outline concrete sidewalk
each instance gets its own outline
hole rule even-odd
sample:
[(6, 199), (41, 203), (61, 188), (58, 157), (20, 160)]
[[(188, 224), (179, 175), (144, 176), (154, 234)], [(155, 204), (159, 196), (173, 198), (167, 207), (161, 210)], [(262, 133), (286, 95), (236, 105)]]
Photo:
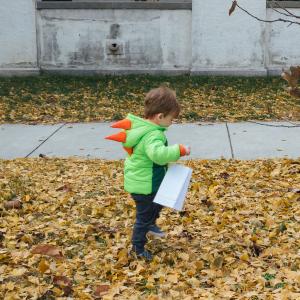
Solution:
[[(171, 126), (167, 132), (169, 144), (178, 143), (190, 145), (192, 150), (191, 155), (187, 158), (217, 159), (222, 157), (240, 159), (275, 158), (283, 157), (300, 158), (300, 122), (295, 123), (287, 122), (243, 122), (241, 123), (201, 123), (175, 124)], [(126, 154), (118, 143), (103, 139), (108, 135), (119, 131), (110, 127), (110, 123), (69, 123), (67, 124), (45, 125), (29, 125), (7, 124), (0, 125), (0, 159), (10, 159), (24, 157), (37, 157), (41, 154), (51, 157), (68, 157), (73, 156), (91, 158), (116, 159), (125, 158)]]

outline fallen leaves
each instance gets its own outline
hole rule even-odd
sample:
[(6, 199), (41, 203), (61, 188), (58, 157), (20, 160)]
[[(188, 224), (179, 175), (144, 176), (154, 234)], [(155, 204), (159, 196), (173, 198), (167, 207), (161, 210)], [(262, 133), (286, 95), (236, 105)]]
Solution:
[[(0, 299), (14, 299), (15, 295), (30, 299), (66, 299), (70, 297), (76, 299), (205, 299), (299, 299), (300, 179), (300, 161), (287, 159), (247, 161), (225, 160), (197, 160), (184, 162), (194, 170), (184, 212), (179, 212), (163, 209), (159, 223), (168, 234), (166, 239), (149, 239), (148, 248), (156, 255), (152, 263), (138, 261), (128, 254), (135, 213), (133, 200), (123, 191), (122, 161), (83, 160), (77, 159), (36, 159), (0, 160), (0, 208), (1, 218), (0, 241)], [(23, 203), (20, 209), (5, 209), (4, 203), (16, 197)]]
[(18, 199), (14, 200), (8, 201), (4, 203), (4, 208), (7, 209), (20, 209), (22, 206), (22, 202), (19, 200)]
[(61, 251), (58, 247), (51, 245), (38, 245), (31, 251), (33, 255), (34, 254), (40, 254), (50, 256), (57, 258), (62, 258), (63, 256), (62, 252)]
[(287, 89), (291, 96), (293, 96), (297, 98), (300, 98), (300, 88), (298, 87), (298, 83), (300, 76), (300, 66), (291, 66), (290, 68), (290, 72), (286, 71), (283, 71), (281, 75), (282, 78), (287, 81), (289, 86)]
[(96, 299), (101, 298), (108, 293), (110, 286), (108, 285), (98, 285), (95, 287), (94, 296)]
[[(33, 79), (21, 78), (0, 78), (0, 123), (27, 123), (31, 124), (44, 123), (105, 121), (120, 120), (126, 116), (128, 112), (133, 112), (138, 115), (143, 115), (143, 106), (145, 94), (152, 88), (159, 86), (162, 81), (162, 77), (144, 76), (87, 77), (81, 78), (76, 77), (42, 76)], [(246, 78), (182, 76), (173, 77), (164, 77), (163, 81), (176, 91), (182, 110), (179, 120), (180, 122), (193, 121), (234, 121), (254, 119), (261, 120), (278, 120), (287, 119), (291, 120), (300, 120), (300, 106), (284, 89), (285, 82), (279, 77), (275, 78)], [(45, 155), (40, 153), (40, 157), (49, 158)]]
[(244, 252), (240, 257), (241, 260), (244, 261), (248, 262), (250, 258), (249, 257), (248, 253), (246, 252)]
[(42, 259), (39, 264), (38, 267), (38, 268), (41, 273), (45, 273), (49, 268), (49, 263), (44, 259)]
[(73, 291), (72, 286), (73, 284), (71, 280), (65, 276), (54, 276), (53, 281), (54, 285), (58, 287), (63, 290), (64, 294), (63, 296), (69, 296)]

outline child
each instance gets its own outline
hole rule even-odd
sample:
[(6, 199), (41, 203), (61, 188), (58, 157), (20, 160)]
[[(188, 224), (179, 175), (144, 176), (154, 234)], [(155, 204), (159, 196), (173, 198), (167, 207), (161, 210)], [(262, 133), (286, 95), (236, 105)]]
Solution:
[(172, 123), (172, 119), (179, 117), (180, 109), (175, 92), (166, 87), (160, 87), (150, 91), (145, 97), (144, 119), (128, 114), (127, 118), (112, 125), (112, 127), (126, 129), (117, 134), (107, 137), (107, 139), (123, 142), (124, 149), (128, 152), (129, 156), (125, 159), (124, 180), (124, 186), (126, 191), (130, 193), (136, 204), (136, 220), (134, 226), (132, 238), (132, 249), (137, 256), (148, 260), (152, 260), (152, 254), (144, 248), (147, 241), (146, 235), (147, 233), (162, 237), (164, 236), (164, 232), (156, 225), (156, 221), (159, 216), (162, 206), (153, 202), (154, 198), (165, 175), (167, 170), (167, 164), (178, 160), (182, 156), (190, 154), (190, 149), (182, 145), (175, 145), (169, 146), (164, 132)]

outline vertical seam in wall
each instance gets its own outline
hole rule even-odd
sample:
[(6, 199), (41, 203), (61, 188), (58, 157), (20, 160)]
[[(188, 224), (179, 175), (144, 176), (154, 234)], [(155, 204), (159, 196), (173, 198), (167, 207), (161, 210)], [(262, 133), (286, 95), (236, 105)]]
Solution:
[(67, 124), (68, 123), (64, 123), (58, 128), (49, 136), (40, 144), (35, 148), (28, 154), (24, 157), (27, 158), (39, 148), (55, 134)]
[(191, 10), (190, 13), (190, 32), (189, 36), (190, 52), (190, 60), (188, 66), (189, 74), (191, 74), (191, 72), (193, 64), (193, 10)]
[(229, 129), (228, 124), (226, 121), (226, 126), (228, 138), (230, 146), (231, 154), (231, 158), (234, 159), (235, 157), (234, 158), (234, 153), (231, 139)]
[[(271, 23), (264, 23), (264, 60), (264, 64), (265, 68), (267, 71), (267, 75), (269, 75), (270, 61), (270, 51), (269, 53), (270, 44), (269, 46), (270, 40), (270, 33)], [(266, 8), (265, 20), (267, 20), (268, 16), (268, 8)]]
[(40, 39), (40, 34), (38, 20), (38, 10), (36, 9), (37, 1), (35, 0), (33, 0), (35, 3), (34, 7), (35, 15), (36, 36), (36, 43), (37, 59), (37, 66), (40, 71), (40, 54), (41, 56), (40, 45), (39, 41)]

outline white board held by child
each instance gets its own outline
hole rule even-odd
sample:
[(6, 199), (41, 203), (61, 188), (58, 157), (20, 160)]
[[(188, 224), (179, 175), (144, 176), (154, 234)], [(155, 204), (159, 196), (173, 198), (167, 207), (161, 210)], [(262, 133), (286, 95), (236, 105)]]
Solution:
[(176, 210), (181, 211), (183, 207), (186, 195), (190, 181), (192, 172), (192, 169), (182, 165), (176, 164), (170, 164), (167, 172), (161, 184), (154, 200), (154, 202), (164, 206), (172, 208)]

